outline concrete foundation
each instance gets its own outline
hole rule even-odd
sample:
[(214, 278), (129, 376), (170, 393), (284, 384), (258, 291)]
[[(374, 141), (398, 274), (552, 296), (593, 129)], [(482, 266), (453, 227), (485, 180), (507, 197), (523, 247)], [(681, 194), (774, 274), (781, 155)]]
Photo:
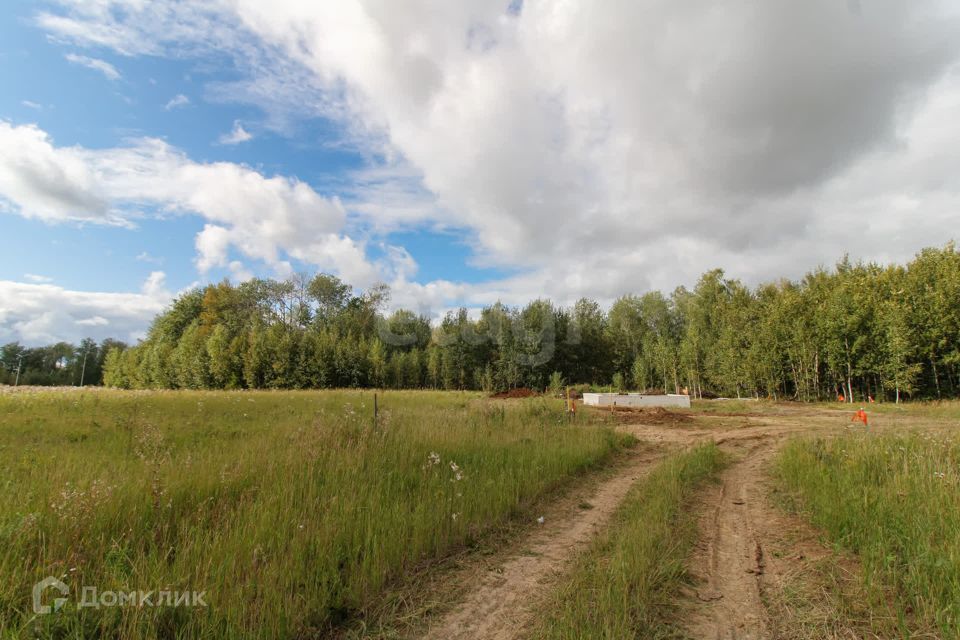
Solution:
[(583, 393), (583, 404), (590, 406), (607, 407), (614, 405), (621, 407), (648, 407), (691, 408), (689, 395), (672, 394), (664, 395), (645, 395), (637, 393), (622, 394), (610, 393)]

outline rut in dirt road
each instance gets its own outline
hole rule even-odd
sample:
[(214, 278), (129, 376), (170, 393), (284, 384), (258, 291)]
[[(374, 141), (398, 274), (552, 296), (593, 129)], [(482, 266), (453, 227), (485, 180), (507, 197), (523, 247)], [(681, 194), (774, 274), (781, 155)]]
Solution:
[[(756, 526), (776, 519), (764, 499), (763, 467), (786, 437), (819, 428), (836, 419), (826, 412), (812, 414), (804, 409), (785, 407), (776, 415), (748, 415), (736, 417), (737, 424), (730, 424), (730, 417), (697, 416), (680, 427), (673, 425), (633, 423), (619, 425), (619, 429), (659, 448), (657, 454), (641, 453), (586, 499), (594, 508), (582, 511), (574, 501), (561, 509), (502, 562), (495, 571), (486, 571), (455, 609), (432, 623), (423, 637), (432, 640), (505, 640), (528, 637), (535, 612), (576, 555), (587, 548), (611, 517), (633, 484), (669, 452), (712, 441), (735, 453), (738, 460), (723, 476), (723, 485), (708, 495), (701, 524), (702, 540), (691, 570), (704, 581), (698, 586), (700, 598), (691, 598), (688, 632), (696, 639), (769, 638), (766, 614), (760, 598), (760, 574), (764, 569), (765, 560)], [(718, 428), (714, 425), (721, 420), (728, 421)]]
[(521, 637), (531, 621), (534, 609), (544, 595), (548, 594), (556, 578), (576, 555), (591, 543), (599, 529), (605, 526), (633, 484), (648, 471), (661, 456), (646, 453), (637, 455), (612, 478), (603, 482), (588, 500), (592, 507), (586, 510), (572, 503), (562, 517), (548, 520), (496, 571), (489, 572), (458, 607), (432, 625), (424, 637), (429, 640), (506, 640)]
[(757, 526), (762, 520), (766, 506), (762, 488), (763, 466), (774, 450), (774, 441), (742, 443), (738, 455), (744, 456), (723, 474), (720, 487), (712, 488), (705, 499), (704, 512), (700, 522), (701, 539), (691, 562), (691, 572), (698, 582), (686, 631), (694, 638), (714, 640), (750, 640), (770, 637), (766, 610), (761, 600), (762, 578), (766, 563), (761, 536)]

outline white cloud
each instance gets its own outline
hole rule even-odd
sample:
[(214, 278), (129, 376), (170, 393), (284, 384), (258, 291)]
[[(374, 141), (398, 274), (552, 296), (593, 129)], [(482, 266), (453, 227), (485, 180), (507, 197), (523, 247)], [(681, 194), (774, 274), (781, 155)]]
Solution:
[(255, 276), (252, 272), (244, 266), (242, 262), (238, 261), (231, 261), (228, 266), (232, 276), (232, 280), (239, 283), (251, 280)]
[[(518, 276), (473, 286), (409, 282), (402, 267), (395, 272), (401, 296), (479, 301), (501, 296), (512, 301), (546, 294), (563, 300), (583, 294), (608, 299), (620, 293), (692, 282), (701, 271), (717, 265), (752, 282), (800, 272), (843, 254), (879, 260), (905, 259), (923, 245), (941, 244), (960, 221), (960, 124), (955, 117), (960, 93), (958, 7), (944, 0), (916, 4), (885, 0), (855, 11), (843, 2), (770, 3), (759, 0), (716, 8), (713, 3), (641, 3), (613, 0), (600, 12), (590, 0), (525, 0), (518, 12), (487, 1), (391, 3), (351, 0), (333, 3), (239, 0), (230, 3), (102, 2), (74, 3), (39, 17), (43, 28), (68, 41), (109, 47), (128, 55), (204, 56), (213, 51), (231, 53), (247, 77), (206, 89), (222, 98), (259, 104), (275, 122), (320, 115), (337, 120), (355, 145), (376, 162), (341, 188), (345, 201), (375, 230), (415, 224), (468, 229), (479, 264), (520, 268)], [(359, 273), (371, 277), (361, 241), (336, 236), (295, 244), (290, 255), (336, 252)], [(208, 258), (218, 265), (229, 260), (213, 243)]]
[(227, 162), (196, 163), (160, 139), (149, 138), (131, 140), (128, 146), (95, 150), (78, 147), (57, 147), (46, 133), (33, 125), (16, 127), (0, 120), (0, 148), (7, 150), (0, 158), (0, 209), (49, 222), (74, 221), (127, 226), (156, 209), (168, 212), (199, 215), (209, 222), (196, 238), (198, 252), (197, 265), (201, 272), (227, 264), (227, 250), (231, 247), (247, 257), (284, 270), (285, 255), (340, 273), (362, 287), (376, 279), (375, 269), (366, 261), (364, 244), (340, 234), (347, 215), (337, 198), (324, 198), (301, 180), (279, 176), (267, 177), (247, 167)]
[(245, 142), (251, 140), (254, 136), (245, 130), (239, 120), (234, 122), (231, 132), (221, 135), (218, 140), (220, 144), (227, 145), (233, 145)]
[(34, 283), (50, 283), (54, 279), (46, 276), (29, 273), (24, 273), (24, 279)]
[(166, 103), (164, 109), (168, 111), (190, 104), (190, 99), (186, 95), (182, 94), (177, 94)]
[(205, 274), (212, 268), (226, 265), (227, 261), (230, 243), (230, 233), (228, 229), (218, 225), (206, 224), (202, 231), (198, 233), (195, 239), (195, 245), (197, 252), (196, 265), (201, 274)]
[(44, 105), (28, 100), (22, 100), (20, 104), (31, 109), (38, 110), (42, 110)]
[(163, 287), (163, 274), (155, 271), (145, 284), (142, 293), (116, 293), (73, 291), (55, 285), (0, 281), (0, 343), (18, 340), (28, 345), (40, 345), (65, 340), (75, 343), (86, 336), (101, 340), (108, 336), (132, 342), (139, 337), (155, 315), (169, 303), (172, 294)]
[(162, 264), (164, 260), (160, 257), (153, 256), (148, 251), (144, 251), (134, 257), (137, 261), (142, 262), (156, 264)]
[(101, 59), (93, 58), (86, 56), (71, 53), (65, 55), (65, 59), (71, 63), (86, 67), (102, 73), (108, 79), (114, 81), (119, 79), (121, 75), (113, 65)]
[(0, 145), (5, 151), (0, 158), (0, 208), (14, 209), (26, 216), (49, 220), (61, 219), (90, 220), (117, 224), (122, 222), (111, 210), (101, 191), (95, 171), (84, 156), (84, 151), (76, 148), (57, 149), (53, 147), (47, 134), (33, 125), (18, 127), (0, 121)]
[(166, 276), (164, 272), (160, 271), (152, 271), (142, 286), (142, 291), (143, 295), (153, 298), (160, 299), (169, 299), (171, 296), (165, 286)]
[(92, 317), (79, 320), (76, 321), (76, 324), (80, 326), (91, 326), (89, 327), (110, 326), (110, 321), (105, 318), (101, 316), (92, 316)]

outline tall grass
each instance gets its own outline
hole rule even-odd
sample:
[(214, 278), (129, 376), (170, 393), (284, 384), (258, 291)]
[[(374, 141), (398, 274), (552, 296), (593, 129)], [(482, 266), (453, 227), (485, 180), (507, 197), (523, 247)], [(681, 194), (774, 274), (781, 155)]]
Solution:
[(893, 606), (903, 628), (929, 628), (946, 637), (960, 637), (960, 440), (955, 436), (924, 434), (875, 436), (860, 433), (834, 439), (797, 440), (788, 444), (779, 457), (776, 470), (793, 503), (836, 543), (857, 553), (863, 561), (866, 586), (874, 593), (892, 593)]
[[(312, 637), (363, 611), (406, 569), (439, 556), (516, 512), (527, 502), (602, 459), (624, 442), (609, 430), (561, 420), (561, 404), (539, 400), (495, 404), (466, 393), (392, 392), (380, 397), (380, 421), (374, 428), (371, 392), (102, 392), (0, 395), (0, 635), (143, 638)], [(205, 590), (208, 607), (77, 607), (84, 585), (103, 590)], [(30, 587), (45, 576), (61, 577), (71, 588), (68, 604), (56, 614), (33, 616)]]
[(685, 508), (700, 485), (715, 475), (724, 465), (724, 454), (711, 442), (669, 458), (632, 489), (616, 514), (612, 525), (579, 560), (570, 575), (559, 587), (548, 608), (545, 620), (534, 637), (557, 640), (651, 638), (664, 637), (673, 633), (665, 620), (678, 586), (685, 576), (684, 563), (697, 536), (695, 515)]

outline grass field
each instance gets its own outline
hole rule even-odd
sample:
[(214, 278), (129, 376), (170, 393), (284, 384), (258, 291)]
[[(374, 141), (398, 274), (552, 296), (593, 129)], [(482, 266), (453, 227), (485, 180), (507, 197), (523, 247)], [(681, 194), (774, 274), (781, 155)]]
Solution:
[[(777, 460), (776, 472), (792, 503), (836, 544), (857, 554), (862, 559), (864, 587), (874, 606), (890, 608), (882, 614), (897, 620), (901, 631), (925, 631), (935, 637), (960, 637), (960, 439), (948, 430), (916, 433), (879, 435), (861, 432), (832, 439), (799, 440), (788, 443)], [(956, 416), (957, 405), (923, 407), (915, 414), (940, 419)], [(881, 413), (899, 410), (888, 406)]]
[(685, 561), (697, 535), (695, 514), (685, 509), (699, 486), (716, 475), (724, 465), (725, 457), (712, 442), (670, 457), (633, 488), (620, 507), (610, 528), (599, 536), (590, 551), (583, 555), (559, 588), (545, 611), (544, 624), (533, 637), (555, 640), (646, 638), (666, 637), (676, 630), (667, 621), (679, 585), (685, 576)]
[[(380, 422), (374, 427), (372, 392), (115, 392), (84, 391), (0, 394), (0, 634), (27, 637), (305, 637), (357, 616), (407, 569), (444, 554), (521, 510), (525, 504), (607, 457), (627, 441), (584, 414), (569, 425), (559, 402), (537, 399), (496, 403), (468, 393), (392, 392), (380, 396)], [(80, 607), (83, 585), (126, 593), (135, 590), (203, 591), (209, 607)], [(53, 615), (33, 615), (30, 588), (47, 575), (62, 579), (71, 588), (65, 606)]]

